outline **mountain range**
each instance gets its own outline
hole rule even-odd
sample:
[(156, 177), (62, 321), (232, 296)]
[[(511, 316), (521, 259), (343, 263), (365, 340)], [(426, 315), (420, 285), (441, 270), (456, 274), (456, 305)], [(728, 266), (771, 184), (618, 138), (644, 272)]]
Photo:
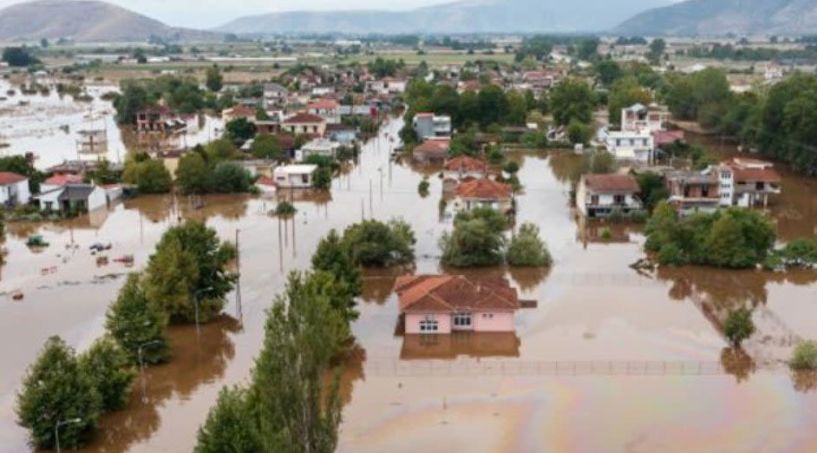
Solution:
[(150, 18), (106, 2), (87, 0), (38, 0), (12, 5), (0, 10), (0, 41), (9, 41), (69, 38), (79, 42), (115, 42), (144, 41), (153, 36), (168, 40), (209, 40), (222, 36), (217, 33), (172, 27)]
[(610, 29), (631, 16), (652, 7), (667, 5), (671, 0), (488, 0), (464, 0), (405, 11), (362, 10), (330, 11), (291, 11), (250, 16), (237, 19), (217, 28), (218, 31), (243, 34), (304, 33), (342, 32), (349, 33), (475, 33), (508, 32), (526, 33), (537, 32), (592, 32)]
[(817, 33), (817, 0), (688, 0), (674, 3), (670, 0), (466, 0), (403, 11), (369, 10), (301, 11), (281, 12), (242, 17), (210, 31), (204, 31), (170, 26), (146, 16), (103, 1), (89, 0), (37, 0), (0, 9), (0, 42), (68, 38), (81, 42), (142, 42), (153, 36), (172, 41), (206, 41), (223, 38), (224, 33), (255, 35), (340, 32), (353, 34), (448, 33), (548, 33), (605, 33), (624, 36), (716, 36), (731, 33), (739, 35), (754, 34), (800, 35)]
[(689, 0), (673, 5), (649, 10), (635, 16), (614, 29), (616, 34), (653, 36), (664, 35), (687, 36), (711, 36), (728, 34), (745, 35), (772, 34), (777, 35), (801, 35), (817, 33), (817, 0)]

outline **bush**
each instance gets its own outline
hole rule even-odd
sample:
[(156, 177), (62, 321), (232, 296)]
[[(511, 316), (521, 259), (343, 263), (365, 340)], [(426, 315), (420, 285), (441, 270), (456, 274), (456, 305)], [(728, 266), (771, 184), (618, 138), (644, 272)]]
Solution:
[(321, 166), (313, 173), (312, 178), (312, 187), (317, 190), (328, 190), (331, 188), (333, 171), (329, 167)]
[(544, 242), (539, 236), (540, 232), (536, 225), (530, 223), (526, 223), (521, 226), (519, 231), (509, 244), (506, 256), (508, 264), (513, 266), (536, 267), (547, 266), (552, 263), (552, 258)]
[(179, 188), (183, 194), (204, 194), (210, 192), (212, 185), (212, 175), (203, 157), (198, 152), (194, 152), (184, 155), (180, 160), (176, 171), (177, 183)]
[(420, 196), (424, 198), (428, 196), (429, 194), (430, 183), (427, 177), (424, 177), (422, 181), (419, 183), (418, 188), (418, 192)]
[(752, 318), (752, 311), (746, 308), (740, 308), (736, 310), (730, 311), (724, 324), (724, 334), (734, 347), (739, 347), (742, 342), (750, 337), (755, 332), (755, 327)]
[(817, 370), (817, 342), (811, 341), (805, 341), (798, 344), (795, 348), (789, 363), (790, 367), (795, 370), (808, 370), (810, 371)]
[(449, 266), (458, 267), (490, 266), (500, 264), (503, 259), (503, 252), (505, 244), (505, 239), (500, 232), (490, 225), (483, 219), (477, 218), (455, 222), (454, 233), (444, 233), (440, 240), (439, 246), (442, 251), (442, 263)]
[(385, 267), (409, 263), (414, 260), (414, 254), (413, 247), (416, 241), (413, 232), (408, 224), (400, 220), (392, 220), (388, 224), (373, 220), (365, 220), (349, 227), (344, 232), (342, 242), (345, 249), (353, 264), (357, 266), (374, 267)]
[(130, 388), (136, 373), (128, 355), (111, 337), (103, 337), (95, 342), (88, 351), (79, 356), (79, 366), (90, 378), (102, 401), (102, 409), (106, 411), (113, 411), (123, 408), (127, 402)]
[(461, 211), (455, 216), (454, 223), (455, 227), (459, 223), (478, 219), (484, 221), (491, 230), (497, 232), (501, 232), (509, 227), (508, 220), (504, 215), (493, 209), (488, 207), (479, 207), (466, 211)]
[(58, 423), (76, 419), (77, 423), (63, 423), (59, 429), (60, 447), (75, 449), (81, 446), (87, 441), (92, 430), (96, 427), (102, 406), (101, 398), (89, 376), (81, 370), (73, 350), (60, 337), (51, 337), (46, 342), (44, 347), (24, 378), (21, 391), (18, 396), (16, 410), (19, 424), (29, 430), (32, 444), (38, 448), (51, 449), (56, 446), (55, 428)]
[(212, 174), (213, 189), (217, 192), (222, 193), (245, 193), (249, 191), (252, 186), (251, 176), (246, 170), (239, 165), (233, 162), (220, 162), (215, 167)]
[(170, 191), (172, 184), (172, 179), (170, 174), (161, 161), (152, 159), (147, 159), (140, 161), (130, 161), (126, 163), (123, 175), (123, 180), (128, 183), (136, 185), (140, 193), (149, 194), (153, 194), (166, 193)]
[(251, 151), (254, 157), (264, 159), (272, 159), (279, 160), (283, 158), (283, 151), (279, 143), (278, 139), (274, 136), (266, 134), (262, 134), (255, 137), (251, 147)]

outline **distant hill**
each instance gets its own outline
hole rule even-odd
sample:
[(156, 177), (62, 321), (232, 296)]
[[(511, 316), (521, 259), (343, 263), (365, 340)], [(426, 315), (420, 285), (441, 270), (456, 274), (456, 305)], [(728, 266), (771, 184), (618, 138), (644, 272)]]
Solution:
[(217, 28), (218, 31), (242, 34), (305, 33), (339, 32), (352, 33), (461, 33), (516, 32), (591, 32), (609, 29), (632, 15), (650, 8), (668, 4), (670, 0), (483, 0), (466, 0), (405, 11), (358, 10), (336, 11), (300, 11), (273, 13), (240, 18)]
[(105, 2), (86, 0), (40, 0), (24, 3), (16, 4), (0, 10), (0, 41), (14, 41), (68, 38), (84, 42), (111, 42), (144, 41), (152, 35), (169, 40), (205, 40), (217, 37), (214, 33), (171, 27), (153, 19)]
[(730, 33), (741, 35), (756, 35), (763, 34), (790, 35), (813, 34), (817, 32), (817, 0), (688, 0), (671, 6), (653, 9), (634, 16), (614, 29), (617, 34), (656, 36), (660, 35), (707, 36), (724, 35)]

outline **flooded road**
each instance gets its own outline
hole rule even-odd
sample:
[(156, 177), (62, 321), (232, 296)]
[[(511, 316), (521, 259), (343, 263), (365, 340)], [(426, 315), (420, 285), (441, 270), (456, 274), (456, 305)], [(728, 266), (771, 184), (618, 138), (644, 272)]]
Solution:
[[(77, 144), (82, 130), (102, 130), (107, 140), (107, 149), (100, 154), (111, 162), (122, 163), (127, 156), (128, 150), (150, 147), (155, 140), (138, 137), (133, 132), (123, 133), (118, 127), (114, 117), (115, 111), (111, 103), (100, 98), (105, 94), (119, 90), (115, 86), (103, 84), (89, 84), (85, 92), (93, 98), (90, 102), (76, 102), (71, 95), (57, 93), (56, 80), (46, 79), (40, 82), (51, 90), (46, 94), (23, 94), (19, 85), (0, 79), (0, 103), (0, 156), (23, 155), (30, 152), (37, 156), (35, 166), (39, 169), (44, 169), (67, 160), (86, 159), (97, 159), (93, 156), (79, 154)], [(203, 116), (197, 118), (192, 116), (187, 122), (188, 126), (186, 133), (162, 141), (162, 145), (171, 148), (191, 147), (201, 143), (205, 143), (217, 137), (217, 129), (223, 129), (221, 119)], [(11, 96), (9, 89), (16, 93)]]
[[(395, 335), (398, 307), (391, 288), (398, 271), (366, 272), (359, 319), (352, 326), (360, 347), (343, 374), (344, 419), (340, 435), (340, 452), (445, 451), (453, 443), (476, 452), (519, 451), (813, 451), (817, 446), (817, 378), (791, 375), (775, 358), (788, 351), (786, 337), (817, 338), (817, 274), (801, 271), (782, 274), (687, 268), (640, 274), (628, 266), (643, 256), (641, 226), (614, 225), (611, 239), (603, 240), (597, 225), (581, 225), (570, 207), (569, 193), (581, 159), (556, 150), (548, 154), (516, 154), (525, 190), (518, 198), (519, 221), (538, 224), (555, 260), (552, 269), (534, 270), (483, 269), (468, 274), (507, 275), (525, 299), (538, 299), (538, 307), (517, 312), (515, 335), (460, 335), (428, 341)], [(292, 194), (298, 214), (286, 223), (267, 215), (275, 200), (249, 197), (207, 197), (204, 209), (192, 210), (184, 197), (143, 197), (117, 206), (108, 214), (57, 225), (9, 225), (7, 260), (0, 274), (0, 291), (22, 290), (24, 300), (0, 299), (0, 355), (4, 368), (0, 378), (0, 452), (26, 451), (26, 433), (14, 423), (14, 395), (22, 375), (47, 337), (56, 333), (81, 350), (101, 333), (105, 310), (129, 271), (141, 269), (163, 231), (183, 217), (204, 220), (226, 240), (239, 236), (242, 274), (239, 291), (232, 293), (224, 316), (197, 333), (193, 327), (171, 328), (173, 358), (167, 365), (151, 368), (136, 383), (129, 408), (105, 418), (89, 452), (188, 452), (195, 443), (195, 434), (222, 385), (246, 381), (263, 337), (264, 312), (292, 269), (307, 269), (318, 240), (332, 228), (342, 229), (360, 219), (404, 217), (415, 228), (417, 272), (440, 272), (438, 238), (452, 226), (450, 218), (440, 213), (441, 181), (433, 169), (419, 170), (389, 160), (400, 121), (395, 121), (364, 147), (359, 163), (334, 181), (331, 195)], [(760, 335), (747, 346), (748, 357), (729, 349), (720, 332), (718, 310), (746, 301), (755, 303)], [(813, 197), (787, 196), (773, 210), (783, 240), (817, 227)], [(133, 269), (116, 263), (98, 268), (87, 247), (97, 241), (113, 243), (109, 256), (135, 254)], [(25, 237), (38, 231), (52, 246), (36, 254), (24, 245)], [(422, 199), (416, 192), (424, 173), (431, 175), (430, 195)], [(794, 192), (806, 182), (785, 177), (783, 192)]]

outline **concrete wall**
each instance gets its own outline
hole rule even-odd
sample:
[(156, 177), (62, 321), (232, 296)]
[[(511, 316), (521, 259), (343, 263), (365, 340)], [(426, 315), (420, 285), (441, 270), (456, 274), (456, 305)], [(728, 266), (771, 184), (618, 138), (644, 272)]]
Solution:
[(514, 318), (514, 312), (475, 312), (472, 318), (473, 330), (477, 332), (511, 332), (515, 331)]

